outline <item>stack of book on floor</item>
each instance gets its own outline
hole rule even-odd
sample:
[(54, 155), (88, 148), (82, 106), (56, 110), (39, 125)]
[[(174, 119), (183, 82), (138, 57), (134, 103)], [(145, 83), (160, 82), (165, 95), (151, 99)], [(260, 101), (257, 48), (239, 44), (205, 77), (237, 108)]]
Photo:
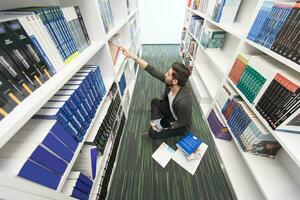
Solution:
[(294, 2), (276, 1), (265, 1), (256, 18), (248, 35), (248, 39), (249, 39), (289, 59), (298, 64), (300, 64), (300, 56), (298, 40), (299, 34), (299, 30), (300, 26), (299, 21), (299, 12), (300, 3), (295, 1)]
[(204, 144), (201, 139), (195, 136), (190, 132), (186, 135), (186, 136), (180, 139), (176, 144), (177, 147), (185, 154), (187, 159), (190, 160), (200, 158), (203, 156), (201, 151), (201, 147), (200, 146)]
[(78, 171), (71, 171), (64, 186), (62, 190), (62, 192), (72, 197), (83, 200), (88, 200), (90, 195), (91, 190), (93, 183), (91, 180), (82, 173)]

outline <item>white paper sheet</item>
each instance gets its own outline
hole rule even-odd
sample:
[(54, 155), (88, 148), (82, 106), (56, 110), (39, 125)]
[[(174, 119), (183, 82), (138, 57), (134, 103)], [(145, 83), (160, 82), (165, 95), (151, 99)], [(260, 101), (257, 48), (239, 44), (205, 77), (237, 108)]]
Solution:
[(200, 146), (201, 152), (201, 157), (196, 159), (190, 160), (188, 160), (184, 153), (178, 148), (172, 158), (175, 162), (176, 162), (182, 167), (186, 170), (193, 175), (198, 167), (205, 153), (207, 148), (208, 148), (208, 145), (204, 143), (203, 142)]
[(162, 143), (156, 151), (152, 154), (152, 158), (156, 161), (164, 168), (171, 159), (175, 152), (175, 150), (174, 150), (165, 143)]

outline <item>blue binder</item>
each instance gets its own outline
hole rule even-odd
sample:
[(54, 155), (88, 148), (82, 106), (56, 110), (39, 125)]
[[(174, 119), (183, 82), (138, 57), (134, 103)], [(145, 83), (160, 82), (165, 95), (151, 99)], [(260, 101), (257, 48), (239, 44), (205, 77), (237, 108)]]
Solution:
[(64, 160), (69, 163), (70, 163), (71, 159), (72, 161), (73, 156), (73, 152), (66, 146), (61, 142), (53, 135), (50, 133), (48, 133), (48, 134), (45, 139), (44, 139), (42, 143), (47, 147), (54, 152)]
[(78, 141), (73, 137), (71, 133), (67, 132), (59, 122), (56, 122), (52, 128), (51, 128), (50, 132), (56, 136), (58, 138), (67, 146), (74, 152), (75, 152), (78, 146)]
[(88, 195), (76, 188), (74, 188), (74, 189), (71, 196), (75, 198), (77, 198), (81, 200), (88, 200), (89, 199), (89, 195)]
[(67, 163), (57, 157), (42, 147), (40, 146), (38, 146), (32, 154), (31, 153), (30, 159), (38, 163), (48, 169), (61, 176), (63, 175), (68, 165), (67, 164)]
[(56, 190), (59, 184), (61, 177), (42, 167), (29, 160), (27, 160), (25, 164), (23, 166), (18, 175), (19, 176), (27, 179), (37, 183), (51, 188)]

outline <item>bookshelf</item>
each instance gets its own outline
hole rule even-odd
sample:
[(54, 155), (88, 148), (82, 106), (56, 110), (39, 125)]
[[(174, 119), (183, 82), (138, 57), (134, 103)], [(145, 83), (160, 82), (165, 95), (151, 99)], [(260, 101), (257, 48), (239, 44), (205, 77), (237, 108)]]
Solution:
[[(300, 135), (279, 130), (273, 130), (268, 123), (254, 107), (258, 100), (253, 103), (248, 101), (246, 97), (228, 76), (231, 69), (236, 59), (239, 54), (264, 55), (273, 62), (283, 66), (288, 70), (291, 70), (298, 78), (300, 75), (300, 66), (296, 63), (277, 53), (248, 39), (247, 37), (256, 18), (264, 4), (265, 0), (259, 0), (251, 1), (241, 0), (237, 13), (233, 22), (216, 22), (213, 17), (214, 6), (217, 1), (187, 1), (185, 20), (183, 24), (183, 38), (181, 38), (181, 56), (188, 55), (190, 62), (194, 67), (190, 82), (198, 103), (201, 106), (205, 119), (213, 109), (224, 125), (228, 127), (233, 138), (230, 142), (218, 139), (212, 134), (224, 171), (231, 185), (234, 192), (238, 199), (248, 198), (249, 194), (256, 194), (258, 197), (251, 199), (280, 199), (284, 198), (293, 199), (297, 199), (300, 194), (300, 184), (298, 175), (300, 170), (299, 160), (300, 150), (299, 145)], [(250, 109), (258, 119), (274, 137), (281, 146), (281, 150), (277, 153), (274, 159), (266, 157), (262, 157), (243, 151), (239, 143), (233, 134), (216, 101), (216, 95), (222, 88), (223, 84), (230, 84), (236, 92), (243, 99)], [(225, 31), (226, 35), (221, 49), (212, 49), (204, 48), (201, 44), (201, 39), (203, 32), (203, 28), (201, 30), (200, 36), (196, 37), (190, 29), (192, 16), (197, 16), (199, 20), (204, 19), (202, 27), (212, 27)], [(198, 46), (193, 58), (190, 53), (187, 53), (186, 42), (187, 37), (191, 37)], [(200, 12), (194, 2), (203, 3), (207, 8), (207, 12)], [(207, 96), (212, 100), (204, 104), (202, 100)], [(296, 117), (299, 113), (299, 109), (290, 118)], [(236, 161), (236, 163), (228, 163), (227, 159)], [(239, 178), (234, 177), (239, 173)], [(181, 58), (185, 62), (185, 58)]]
[[(129, 61), (125, 61), (125, 57), (120, 54), (118, 61), (114, 66), (108, 42), (116, 33), (120, 34), (120, 45), (141, 55), (142, 51), (140, 39), (139, 12), (139, 8), (136, 0), (110, 0), (112, 14), (114, 21), (113, 25), (107, 32), (105, 31), (104, 20), (99, 5), (100, 0), (80, 1), (50, 0), (34, 1), (30, 0), (22, 1), (13, 0), (11, 1), (1, 2), (1, 10), (20, 8), (29, 6), (38, 6), (42, 7), (53, 6), (66, 7), (75, 6), (79, 6), (91, 44), (80, 53), (47, 81), (27, 97), (6, 116), (0, 122), (0, 151), (22, 128), (48, 101), (63, 86), (85, 65), (99, 65), (103, 81), (106, 91), (86, 132), (83, 139), (78, 145), (76, 150), (61, 178), (58, 186), (56, 190), (49, 188), (26, 179), (0, 172), (0, 199), (9, 199), (21, 197), (27, 199), (74, 199), (62, 192), (68, 177), (86, 140), (91, 140), (88, 138), (94, 138), (105, 116), (112, 101), (109, 91), (114, 82), (119, 80), (124, 70), (123, 63), (129, 62), (130, 76), (126, 82), (126, 86), (124, 94), (121, 98), (121, 105), (124, 109), (117, 111), (120, 113), (126, 112), (127, 116), (137, 76), (138, 70), (134, 70), (134, 63)], [(89, 199), (96, 199), (99, 191), (100, 183), (105, 175), (106, 167), (106, 163), (109, 161), (111, 152), (114, 147), (114, 137), (116, 136), (111, 135), (105, 147), (103, 155), (98, 155), (96, 175), (93, 184)], [(133, 35), (130, 37), (131, 28), (134, 28)], [(125, 101), (126, 93), (128, 93), (127, 98)], [(131, 21), (135, 23), (130, 26)], [(118, 92), (121, 89), (117, 88)]]

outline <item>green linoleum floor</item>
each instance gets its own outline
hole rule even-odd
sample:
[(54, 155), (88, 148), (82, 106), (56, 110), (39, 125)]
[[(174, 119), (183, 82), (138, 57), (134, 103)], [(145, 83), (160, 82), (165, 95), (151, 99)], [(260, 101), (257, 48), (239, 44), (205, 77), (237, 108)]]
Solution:
[[(140, 70), (132, 99), (128, 118), (124, 130), (118, 156), (114, 175), (111, 180), (111, 184), (107, 199), (114, 200), (126, 199), (131, 200), (149, 200), (156, 199), (161, 200), (165, 199), (176, 200), (197, 200), (201, 199), (208, 200), (225, 200), (234, 199), (224, 175), (221, 169), (214, 147), (212, 137), (202, 117), (201, 110), (194, 99), (193, 108), (193, 120), (192, 131), (197, 135), (201, 137), (203, 141), (209, 145), (209, 147), (200, 164), (194, 176), (191, 175), (172, 160), (163, 168), (150, 157), (163, 141), (176, 150), (175, 144), (179, 137), (157, 140), (141, 137), (141, 134), (148, 129), (150, 117), (150, 103), (152, 98), (159, 97), (162, 93), (164, 89), (164, 84), (149, 75), (147, 72)], [(179, 45), (143, 45), (143, 58), (154, 66), (165, 72), (172, 63), (176, 61), (181, 62), (178, 51)]]

